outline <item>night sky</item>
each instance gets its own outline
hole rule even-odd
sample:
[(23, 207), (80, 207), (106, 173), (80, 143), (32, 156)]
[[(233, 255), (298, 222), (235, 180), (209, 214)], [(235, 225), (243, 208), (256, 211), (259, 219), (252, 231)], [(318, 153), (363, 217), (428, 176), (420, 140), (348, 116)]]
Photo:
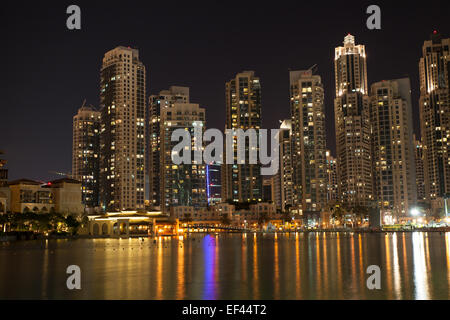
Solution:
[[(450, 37), (450, 1), (423, 1), (420, 5), (413, 1), (324, 1), (298, 1), (291, 3), (276, 1), (236, 2), (228, 1), (197, 3), (190, 1), (177, 2), (135, 1), (59, 1), (54, 3), (45, 1), (2, 3), (1, 16), (1, 76), (0, 149), (6, 152), (10, 179), (29, 178), (44, 181), (58, 177), (48, 171), (71, 172), (72, 118), (84, 100), (97, 107), (99, 103), (99, 74), (103, 53), (119, 45), (139, 48), (141, 58), (147, 69), (147, 97), (173, 85), (190, 86), (191, 101), (207, 108), (207, 127), (223, 129), (225, 121), (225, 83), (242, 70), (254, 70), (262, 82), (262, 115), (264, 128), (278, 128), (278, 120), (289, 117), (289, 70), (307, 69), (316, 63), (325, 87), (328, 147), (335, 152), (333, 101), (334, 95), (334, 48), (342, 44), (344, 36), (348, 33), (355, 35), (357, 44), (365, 44), (368, 58), (368, 83), (407, 76), (411, 78), (415, 127), (418, 134), (418, 63), (423, 43), (435, 28), (445, 37)], [(82, 28), (79, 32), (66, 29), (66, 7), (76, 3), (81, 8)], [(367, 30), (366, 25), (366, 9), (371, 3), (381, 6), (381, 30)]]

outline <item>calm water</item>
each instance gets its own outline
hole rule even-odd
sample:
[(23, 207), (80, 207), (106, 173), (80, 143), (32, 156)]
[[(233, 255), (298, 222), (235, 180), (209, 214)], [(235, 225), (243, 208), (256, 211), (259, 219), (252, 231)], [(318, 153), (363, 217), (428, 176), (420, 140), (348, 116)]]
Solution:
[[(162, 238), (155, 240), (124, 239), (66, 240), (20, 242), (9, 244), (0, 244), (0, 298), (41, 299), (448, 299), (450, 294), (450, 233), (415, 233), (365, 234), (324, 233), (296, 234), (241, 234), (197, 235), (183, 238)], [(365, 269), (372, 264), (379, 265), (382, 273), (381, 290), (367, 290)], [(66, 267), (73, 264), (81, 267), (81, 290), (69, 291), (66, 287)]]

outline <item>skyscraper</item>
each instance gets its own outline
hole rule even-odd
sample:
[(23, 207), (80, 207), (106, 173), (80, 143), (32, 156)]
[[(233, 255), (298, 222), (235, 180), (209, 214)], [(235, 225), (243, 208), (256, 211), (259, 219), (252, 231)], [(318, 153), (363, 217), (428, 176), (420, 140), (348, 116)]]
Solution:
[(355, 37), (349, 34), (344, 39), (343, 46), (335, 48), (335, 69), (336, 97), (334, 102), (335, 108), (335, 121), (339, 190), (341, 200), (351, 206), (358, 205), (367, 206), (372, 199), (372, 193), (373, 189), (369, 115), (369, 102), (367, 80), (366, 53), (364, 45), (355, 45)]
[(418, 202), (421, 202), (426, 201), (426, 197), (425, 182), (424, 174), (423, 151), (423, 146), (421, 140), (417, 140), (414, 134), (415, 159), (416, 173), (417, 198)]
[[(203, 208), (207, 206), (206, 179), (206, 167), (203, 162), (197, 163), (194, 157), (194, 153), (197, 148), (195, 140), (196, 138), (194, 130), (197, 128), (203, 133), (205, 126), (206, 117), (204, 108), (200, 108), (198, 104), (190, 103), (174, 103), (169, 108), (161, 108), (161, 167), (162, 169), (160, 177), (161, 181), (161, 194), (163, 198), (161, 205), (162, 212), (169, 213), (170, 207), (181, 206), (191, 206), (195, 208)], [(171, 141), (172, 134), (175, 129), (181, 129), (189, 131), (191, 136), (191, 148), (192, 152), (191, 157), (192, 164), (175, 164), (172, 160), (172, 150), (179, 141)]]
[(420, 97), (419, 101), (421, 130), (421, 137), (423, 145), (426, 198), (432, 202), (432, 207), (434, 201), (450, 195), (450, 85), (450, 38), (442, 39), (440, 34), (434, 31), (430, 40), (425, 41), (422, 49), (424, 54), (420, 59), (419, 65), (420, 81)]
[(279, 200), (280, 204), (277, 204), (283, 212), (288, 211), (289, 208), (292, 207), (294, 199), (294, 191), (292, 155), (292, 122), (291, 118), (286, 120), (283, 120), (280, 126), (279, 137), (279, 141), (280, 151), (279, 155), (280, 163), (279, 170), (277, 174), (279, 181), (280, 188), (279, 186), (280, 193)]
[(221, 196), (221, 164), (216, 164), (214, 163), (206, 165), (206, 179), (207, 191), (208, 205), (213, 205), (222, 201)]
[[(226, 95), (226, 122), (225, 129), (242, 129), (245, 131), (249, 129), (254, 129), (259, 130), (261, 127), (261, 86), (259, 78), (255, 76), (254, 71), (245, 71), (237, 74), (235, 78), (226, 83), (225, 87)], [(234, 139), (234, 154), (235, 164), (222, 164), (222, 201), (230, 200), (243, 202), (250, 201), (262, 201), (262, 177), (260, 173), (261, 167), (260, 163), (254, 164), (249, 164), (249, 145), (247, 141), (246, 146), (246, 160), (245, 164), (237, 164), (237, 146), (236, 139)], [(224, 148), (224, 155), (223, 159), (226, 159), (226, 148)]]
[(100, 123), (101, 113), (92, 106), (86, 106), (84, 102), (77, 114), (73, 118), (73, 134), (72, 157), (72, 177), (81, 182), (82, 192), (82, 201), (85, 207), (92, 208), (99, 206), (99, 176), (100, 148), (99, 144), (100, 136)]
[(374, 177), (374, 195), (378, 203), (382, 216), (390, 216), (395, 220), (409, 215), (409, 209), (416, 205), (417, 199), (415, 158), (413, 140), (411, 90), (409, 78), (383, 81), (372, 84), (370, 97), (371, 103), (370, 121), (372, 129), (372, 142)]
[(326, 145), (325, 124), (324, 101), (324, 91), (320, 76), (312, 74), (312, 70), (290, 71), (290, 96), (292, 123), (292, 155), (293, 171), (294, 193), (294, 206), (296, 206), (304, 212), (320, 211), (326, 203), (326, 192), (327, 188), (326, 169)]
[(161, 187), (160, 183), (161, 177), (161, 130), (161, 109), (169, 108), (173, 106), (174, 103), (189, 103), (189, 87), (172, 86), (167, 90), (163, 90), (157, 95), (151, 95), (149, 98), (149, 123), (148, 127), (149, 133), (149, 141), (148, 145), (149, 149), (148, 161), (149, 183), (150, 192), (149, 193), (149, 197), (150, 203), (154, 206), (160, 206), (161, 202)]
[(327, 173), (327, 203), (335, 203), (339, 201), (338, 187), (337, 168), (337, 163), (336, 159), (332, 156), (330, 151), (328, 150), (326, 151)]
[(146, 139), (145, 134), (146, 110), (146, 73), (144, 65), (139, 59), (139, 50), (120, 46), (104, 54), (101, 70), (100, 91), (101, 122), (100, 143), (100, 196), (102, 207), (106, 210), (144, 209), (145, 187), (145, 165)]

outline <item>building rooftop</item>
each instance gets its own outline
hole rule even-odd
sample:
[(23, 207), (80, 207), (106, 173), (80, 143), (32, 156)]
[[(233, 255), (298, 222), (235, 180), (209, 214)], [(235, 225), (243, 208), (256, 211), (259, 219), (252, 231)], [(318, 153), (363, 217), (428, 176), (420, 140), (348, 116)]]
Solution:
[(7, 184), (10, 185), (25, 184), (30, 185), (40, 185), (41, 183), (37, 181), (29, 179), (24, 178), (20, 178), (22, 179), (18, 179), (10, 182)]
[(49, 185), (62, 183), (66, 183), (81, 184), (81, 182), (77, 180), (70, 178), (64, 177), (66, 178), (62, 178), (55, 180), (49, 182)]

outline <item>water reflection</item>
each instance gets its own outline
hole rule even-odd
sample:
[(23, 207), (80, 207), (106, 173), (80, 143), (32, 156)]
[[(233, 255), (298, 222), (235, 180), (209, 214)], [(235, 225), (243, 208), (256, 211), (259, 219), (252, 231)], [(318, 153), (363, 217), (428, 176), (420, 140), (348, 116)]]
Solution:
[[(448, 299), (450, 282), (450, 234), (428, 233), (409, 233), (369, 234), (337, 233), (254, 234), (198, 235), (176, 238), (159, 237), (154, 240), (128, 240), (110, 239), (36, 242), (21, 242), (0, 245), (0, 298), (55, 299), (263, 299)], [(71, 264), (78, 264), (82, 269), (82, 291), (71, 292), (65, 288), (66, 275), (65, 268)], [(379, 265), (382, 273), (382, 290), (368, 290), (366, 286), (366, 267), (373, 264)]]
[(419, 232), (414, 232), (412, 238), (413, 253), (414, 263), (414, 273), (415, 295), (415, 299), (422, 300), (429, 299), (428, 276), (426, 266), (425, 254), (424, 241), (424, 234)]
[(184, 299), (185, 295), (185, 263), (184, 259), (185, 251), (185, 247), (183, 244), (183, 238), (182, 235), (179, 239), (178, 247), (177, 266), (177, 299)]
[(399, 261), (398, 256), (397, 235), (395, 232), (392, 236), (392, 242), (393, 260), (393, 264), (394, 284), (394, 289), (395, 297), (396, 299), (400, 299), (402, 298), (400, 288), (401, 285)]
[(213, 300), (217, 298), (217, 283), (216, 274), (218, 266), (217, 263), (218, 256), (217, 255), (219, 251), (215, 250), (219, 248), (215, 245), (215, 240), (212, 236), (208, 235), (203, 238), (202, 244), (204, 259), (204, 286), (202, 300)]

